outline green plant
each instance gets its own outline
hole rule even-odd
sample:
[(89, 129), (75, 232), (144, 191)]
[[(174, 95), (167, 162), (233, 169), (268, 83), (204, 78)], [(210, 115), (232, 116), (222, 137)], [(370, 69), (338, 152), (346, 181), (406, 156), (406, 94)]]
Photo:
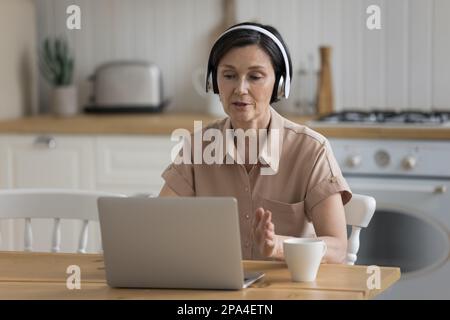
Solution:
[(57, 39), (46, 38), (40, 51), (40, 69), (45, 79), (51, 84), (55, 86), (64, 86), (69, 85), (72, 83), (74, 67), (74, 58), (71, 56), (67, 42), (64, 38), (55, 38)]

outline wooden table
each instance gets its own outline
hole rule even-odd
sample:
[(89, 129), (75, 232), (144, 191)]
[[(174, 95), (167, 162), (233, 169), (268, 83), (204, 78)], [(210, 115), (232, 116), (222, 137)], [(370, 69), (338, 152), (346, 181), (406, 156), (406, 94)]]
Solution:
[[(0, 252), (0, 299), (162, 299), (166, 300), (175, 299), (191, 300), (196, 299), (231, 299), (235, 300), (246, 299), (258, 300), (299, 299), (368, 299), (374, 297), (395, 283), (400, 277), (400, 268), (381, 267), (381, 288), (369, 290), (366, 283), (369, 276), (366, 266), (355, 266), (324, 264), (320, 266), (316, 281), (308, 283), (297, 283), (291, 282), (289, 273), (285, 264), (281, 262), (244, 261), (244, 269), (249, 270), (260, 270), (265, 272), (266, 276), (247, 289), (234, 291), (216, 290), (131, 289), (108, 288), (105, 279), (103, 256), (96, 254), (35, 253), (18, 252)], [(66, 285), (67, 278), (71, 276), (65, 272), (70, 265), (78, 265), (81, 270), (81, 289), (69, 290)]]

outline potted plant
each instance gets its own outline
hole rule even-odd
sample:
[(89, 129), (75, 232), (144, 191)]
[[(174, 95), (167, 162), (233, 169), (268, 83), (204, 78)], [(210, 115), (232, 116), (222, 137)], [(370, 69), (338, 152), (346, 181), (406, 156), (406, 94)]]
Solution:
[(60, 116), (70, 116), (78, 113), (77, 94), (76, 86), (73, 83), (74, 59), (69, 50), (67, 42), (64, 38), (55, 38), (57, 39), (46, 38), (41, 49), (40, 56), (40, 66), (42, 74), (52, 87), (50, 94), (50, 108), (53, 113)]

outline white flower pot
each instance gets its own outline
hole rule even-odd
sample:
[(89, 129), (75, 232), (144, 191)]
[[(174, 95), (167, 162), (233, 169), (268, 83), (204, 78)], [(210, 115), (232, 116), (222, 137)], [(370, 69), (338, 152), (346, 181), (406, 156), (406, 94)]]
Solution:
[(62, 86), (53, 88), (51, 92), (50, 103), (52, 113), (58, 116), (72, 116), (78, 113), (77, 92), (77, 88), (73, 84), (69, 86)]

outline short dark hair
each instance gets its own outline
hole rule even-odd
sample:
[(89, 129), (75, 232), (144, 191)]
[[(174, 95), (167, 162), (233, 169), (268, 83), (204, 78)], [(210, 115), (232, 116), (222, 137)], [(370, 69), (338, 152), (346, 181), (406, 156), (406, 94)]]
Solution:
[[(279, 101), (277, 93), (278, 91), (278, 84), (282, 75), (286, 81), (286, 72), (284, 59), (282, 53), (277, 45), (270, 37), (255, 30), (247, 29), (239, 29), (231, 31), (218, 39), (212, 48), (209, 56), (208, 69), (212, 74), (212, 83), (214, 92), (218, 94), (217, 73), (217, 68), (220, 61), (227, 52), (233, 48), (238, 47), (242, 47), (255, 44), (265, 51), (270, 57), (275, 73), (275, 82), (270, 102), (271, 103)], [(244, 22), (232, 26), (227, 29), (242, 25), (251, 25), (266, 29), (278, 38), (283, 45), (287, 55), (289, 66), (289, 72), (292, 82), (292, 64), (290, 54), (288, 48), (280, 34), (273, 26), (250, 22)]]

